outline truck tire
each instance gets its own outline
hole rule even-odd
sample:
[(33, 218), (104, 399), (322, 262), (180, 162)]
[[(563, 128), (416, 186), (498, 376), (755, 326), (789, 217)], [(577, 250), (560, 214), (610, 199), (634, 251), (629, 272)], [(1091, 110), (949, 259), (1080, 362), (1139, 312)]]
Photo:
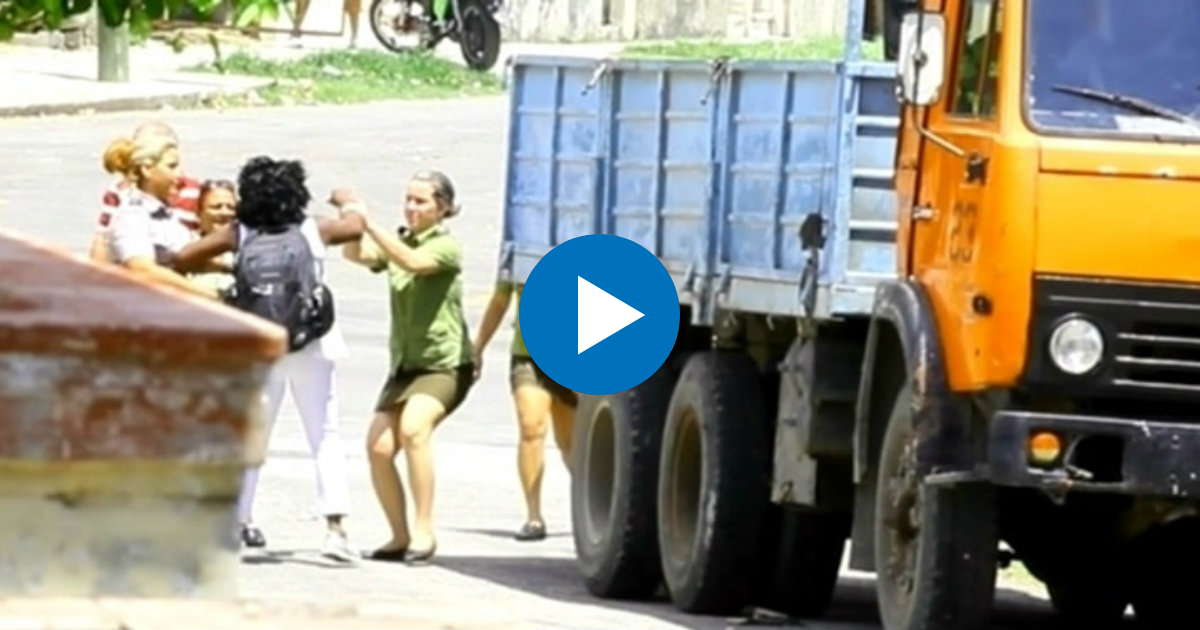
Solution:
[(995, 490), (987, 484), (962, 483), (951, 486), (929, 486), (916, 476), (913, 454), (916, 439), (910, 385), (904, 385), (896, 398), (881, 448), (876, 495), (875, 536), (876, 583), (879, 612), (884, 630), (955, 630), (984, 627), (994, 603), (998, 545)]
[(621, 393), (605, 396), (583, 396), (577, 411), (573, 437), (571, 497), (574, 544), (579, 568), (589, 592), (598, 597), (612, 599), (639, 599), (651, 597), (662, 582), (656, 530), (656, 490), (663, 423), (666, 414), (673, 378), (665, 366), (641, 384)]
[(816, 619), (824, 616), (832, 600), (851, 524), (850, 514), (811, 512), (787, 507), (772, 507), (771, 524), (765, 538), (775, 544), (768, 543), (763, 574), (766, 581), (759, 605), (798, 618)]
[(658, 490), (658, 533), (663, 575), (674, 605), (682, 611), (699, 614), (727, 614), (738, 612), (753, 594), (754, 582), (750, 576), (756, 567), (760, 536), (769, 501), (769, 453), (765, 449), (766, 421), (759, 374), (753, 359), (739, 352), (710, 351), (693, 355), (686, 364), (671, 398), (663, 437)]

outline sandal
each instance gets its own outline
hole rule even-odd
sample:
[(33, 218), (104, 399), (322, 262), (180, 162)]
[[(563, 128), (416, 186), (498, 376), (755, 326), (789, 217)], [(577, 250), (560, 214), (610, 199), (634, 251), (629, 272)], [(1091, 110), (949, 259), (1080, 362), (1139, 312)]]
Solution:
[(436, 552), (437, 548), (436, 541), (429, 549), (417, 551), (411, 550), (407, 553), (404, 561), (407, 563), (425, 563), (432, 559)]
[(526, 522), (515, 535), (514, 538), (519, 541), (537, 541), (544, 540), (547, 535), (546, 528), (543, 522)]

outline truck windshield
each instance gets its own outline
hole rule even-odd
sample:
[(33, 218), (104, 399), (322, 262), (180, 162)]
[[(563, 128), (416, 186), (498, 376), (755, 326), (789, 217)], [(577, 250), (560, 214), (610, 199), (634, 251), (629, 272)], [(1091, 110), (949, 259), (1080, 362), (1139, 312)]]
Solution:
[(1064, 130), (1143, 135), (1200, 138), (1200, 31), (1200, 2), (1192, 0), (1029, 0), (1028, 71), (1025, 100), (1031, 124), (1042, 131)]

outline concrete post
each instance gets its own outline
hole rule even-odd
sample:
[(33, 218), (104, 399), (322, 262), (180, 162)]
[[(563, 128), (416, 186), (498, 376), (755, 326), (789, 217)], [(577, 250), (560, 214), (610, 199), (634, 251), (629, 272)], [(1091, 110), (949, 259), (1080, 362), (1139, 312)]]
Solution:
[(117, 28), (110, 28), (98, 14), (97, 16), (98, 79), (103, 82), (127, 82), (129, 78), (129, 29), (127, 21)]
[(285, 351), (283, 329), (223, 306), (138, 282), (121, 271), (101, 268), (75, 259), (69, 254), (0, 230), (0, 391), (0, 597), (120, 597), (235, 598), (237, 568), (236, 499), (245, 465), (263, 461), (261, 391), (269, 365)]

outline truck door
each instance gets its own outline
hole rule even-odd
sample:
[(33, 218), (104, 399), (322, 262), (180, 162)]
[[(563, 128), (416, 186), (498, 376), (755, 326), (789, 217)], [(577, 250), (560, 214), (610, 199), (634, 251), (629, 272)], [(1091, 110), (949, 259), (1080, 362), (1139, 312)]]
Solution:
[(928, 129), (959, 151), (950, 150), (927, 141), (922, 143), (911, 242), (912, 275), (931, 276), (925, 284), (931, 291), (944, 293), (935, 302), (957, 304), (954, 295), (962, 295), (970, 276), (969, 269), (976, 260), (978, 240), (977, 221), (984, 209), (987, 172), (998, 127), (996, 112), (1002, 17), (999, 10), (1002, 0), (962, 0), (946, 3), (948, 79), (942, 100), (928, 110)]

